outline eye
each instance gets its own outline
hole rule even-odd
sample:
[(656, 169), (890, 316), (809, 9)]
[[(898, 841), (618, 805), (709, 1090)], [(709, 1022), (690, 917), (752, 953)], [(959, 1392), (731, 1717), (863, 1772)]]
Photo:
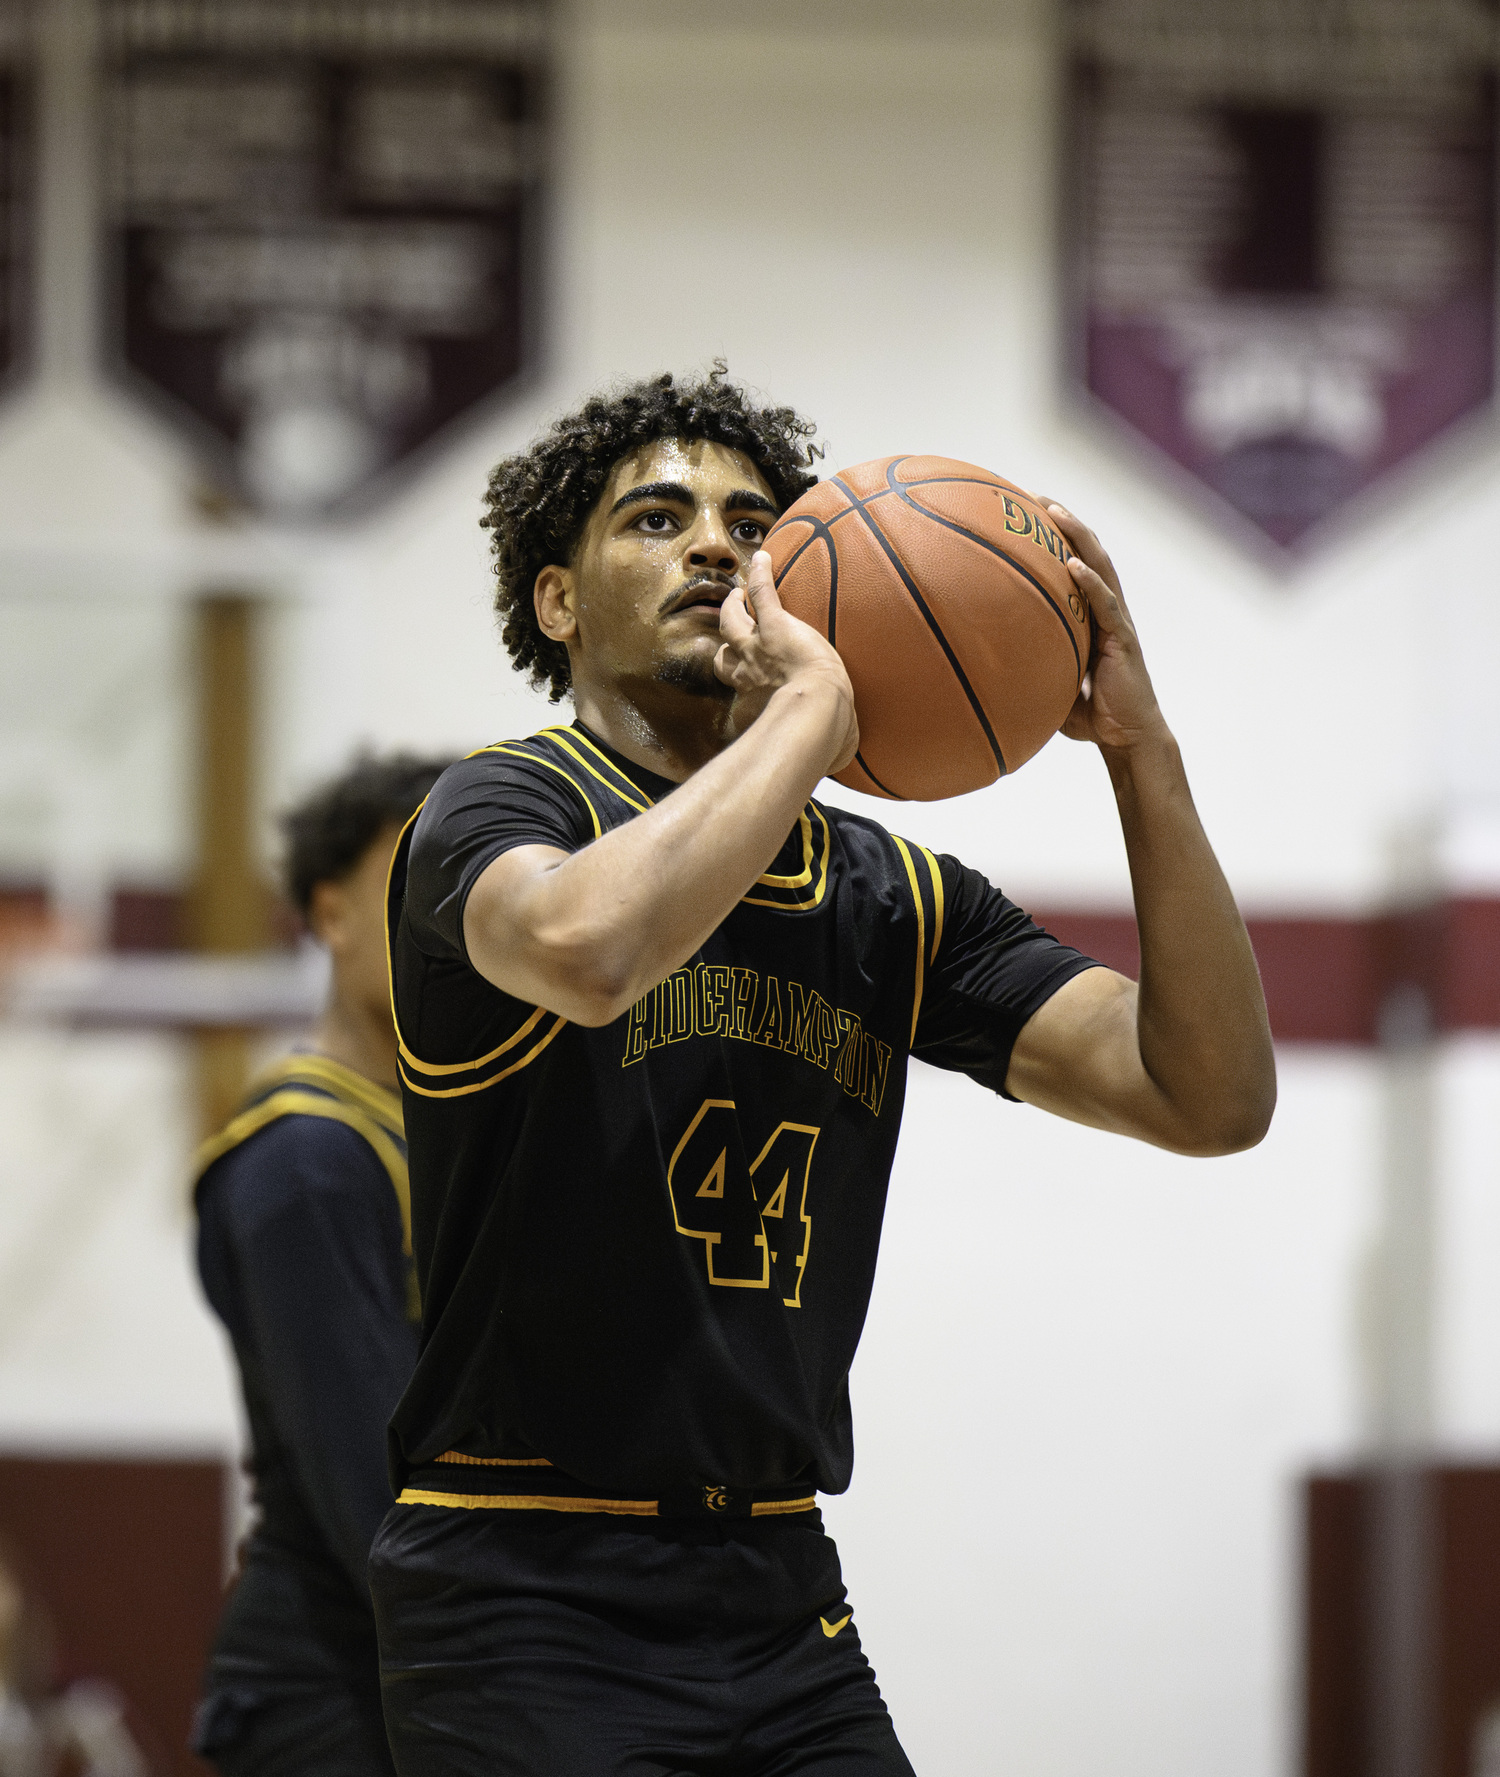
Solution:
[(755, 520), (746, 519), (737, 522), (732, 528), (732, 534), (738, 541), (757, 544), (765, 538), (767, 526)]
[(642, 514), (635, 522), (632, 528), (650, 534), (665, 534), (678, 527), (678, 521), (672, 513), (661, 510), (654, 510)]

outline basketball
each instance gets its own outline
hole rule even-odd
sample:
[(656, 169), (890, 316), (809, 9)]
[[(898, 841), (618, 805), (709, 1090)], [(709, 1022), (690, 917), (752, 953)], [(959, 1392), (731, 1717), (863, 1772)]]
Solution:
[(852, 684), (860, 728), (859, 753), (836, 778), (846, 786), (889, 799), (934, 800), (974, 791), (1015, 770), (1041, 748), (1067, 717), (1088, 666), (1092, 625), (1087, 603), (1066, 568), (1070, 547), (1035, 500), (1001, 477), (975, 465), (935, 456), (898, 456), (861, 463), (817, 484), (784, 513), (765, 538), (780, 598), (787, 609), (825, 634), (843, 659)]

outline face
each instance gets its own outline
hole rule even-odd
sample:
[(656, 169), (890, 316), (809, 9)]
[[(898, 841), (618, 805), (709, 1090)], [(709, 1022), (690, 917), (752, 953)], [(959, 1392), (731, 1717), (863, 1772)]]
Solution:
[(537, 579), (536, 606), (544, 631), (570, 648), (575, 687), (673, 685), (695, 693), (728, 699), (732, 693), (713, 674), (713, 660), (720, 644), (719, 608), (732, 586), (745, 583), (751, 558), (779, 512), (763, 476), (744, 454), (710, 442), (660, 440), (616, 464), (568, 567), (547, 567)]
[(340, 880), (319, 882), (314, 886), (308, 920), (315, 936), (330, 950), (339, 992), (358, 1003), (369, 1013), (389, 1022), (390, 1014), (386, 951), (385, 892), (391, 858), (401, 830), (393, 824), (381, 829), (349, 874)]

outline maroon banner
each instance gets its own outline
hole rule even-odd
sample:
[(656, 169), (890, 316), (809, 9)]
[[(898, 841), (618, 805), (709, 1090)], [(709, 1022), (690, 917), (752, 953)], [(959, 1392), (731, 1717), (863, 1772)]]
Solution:
[(1294, 0), (1231, 8), (1209, 0), (1077, 0), (1071, 13), (1075, 357), (1088, 394), (1275, 544), (1290, 548), (1356, 495), (1492, 397), (1495, 353), (1493, 11), (1476, 0), (1391, 0), (1379, 7), (1313, 7)]
[(114, 286), (114, 358), (137, 387), (147, 386), (208, 451), (219, 475), (251, 503), (285, 515), (333, 511), (521, 372), (530, 347), (545, 22), (537, 0), (179, 0), (170, 6), (105, 0), (107, 221)]

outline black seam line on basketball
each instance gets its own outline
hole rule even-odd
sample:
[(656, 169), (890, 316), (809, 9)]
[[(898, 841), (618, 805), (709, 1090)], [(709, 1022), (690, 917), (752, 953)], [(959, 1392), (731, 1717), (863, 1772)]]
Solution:
[(884, 794), (894, 800), (899, 800), (903, 799), (882, 782), (872, 771), (865, 760), (862, 752), (857, 749), (855, 757), (856, 761), (865, 773), (877, 786)]
[[(831, 536), (831, 525), (853, 513), (863, 514), (865, 507), (890, 493), (937, 485), (967, 485), (996, 487), (994, 482), (979, 481), (971, 476), (935, 476), (905, 483), (893, 483), (891, 472), (909, 459), (903, 456), (893, 460), (887, 471), (887, 485), (866, 496), (858, 496), (838, 475), (828, 478), (846, 495), (847, 505), (826, 519), (810, 514), (798, 514), (796, 522), (811, 525), (811, 533), (796, 549), (772, 579), (777, 589), (803, 553), (821, 538), (828, 546), (830, 565), (828, 639), (835, 647), (838, 560)], [(1076, 640), (1068, 623), (1046, 589), (1018, 562), (1001, 550), (993, 550), (1012, 566), (1047, 599), (1063, 624), (1073, 649), (1081, 687), (1082, 665)], [(987, 548), (994, 548), (972, 533), (907, 500), (914, 509)]]
[[(957, 657), (916, 584), (878, 524), (861, 506), (860, 514), (870, 532), (877, 540), (942, 649), (982, 728), (1002, 776), (1007, 773), (1007, 766), (989, 720)], [(852, 490), (836, 475), (832, 480), (852, 499)]]
[[(828, 540), (832, 525), (852, 514), (862, 512), (866, 506), (887, 496), (892, 490), (889, 484), (866, 496), (855, 496), (840, 477), (829, 477), (847, 495), (849, 503), (825, 520), (813, 514), (795, 514), (794, 522), (812, 526), (812, 534), (800, 544), (775, 577), (777, 585), (804, 551), (820, 538)], [(897, 484), (899, 488), (912, 489), (945, 484), (995, 487), (995, 483), (979, 481), (967, 476), (930, 477), (917, 481)], [(899, 458), (897, 464), (909, 459)]]
[(825, 520), (809, 515), (804, 518), (800, 517), (798, 522), (805, 522), (813, 526), (812, 534), (798, 547), (773, 577), (773, 584), (778, 588), (803, 553), (821, 537), (828, 546), (830, 569), (827, 638), (830, 644), (836, 647), (836, 615), (838, 580), (838, 567), (837, 556)]
[[(808, 515), (798, 515), (799, 521), (830, 527), (840, 519), (854, 512), (859, 512), (892, 491), (890, 483), (865, 496), (856, 496), (838, 476), (828, 478), (848, 495), (850, 503), (824, 521)], [(896, 485), (902, 488), (912, 489), (945, 484), (989, 487), (1002, 492), (995, 482), (980, 481), (968, 476), (930, 477)], [(910, 459), (894, 458), (893, 468)]]
[(1042, 595), (1062, 625), (1074, 652), (1077, 682), (1080, 689), (1084, 669), (1078, 645), (1070, 623), (1045, 586), (1008, 552), (959, 524), (929, 510), (906, 497), (906, 489), (913, 485), (890, 482), (888, 473), (888, 491), (894, 493), (913, 510), (973, 542), (1006, 562)]
[[(893, 493), (917, 511), (996, 554), (1010, 565), (1044, 597), (1062, 623), (1075, 655), (1076, 678), (1080, 689), (1084, 670), (1077, 643), (1067, 619), (1046, 588), (1012, 556), (975, 534), (906, 498), (909, 491), (934, 485), (986, 486), (999, 491), (995, 482), (980, 481), (971, 476), (929, 477), (899, 484), (892, 479), (894, 470), (909, 458), (894, 458), (887, 471), (887, 485), (867, 496), (858, 496), (837, 476), (829, 478), (847, 495), (849, 504), (825, 521), (808, 517), (805, 521), (819, 527), (816, 535), (821, 535), (840, 519), (852, 513), (863, 514), (866, 507)], [(831, 560), (837, 562), (830, 537), (829, 544)]]

